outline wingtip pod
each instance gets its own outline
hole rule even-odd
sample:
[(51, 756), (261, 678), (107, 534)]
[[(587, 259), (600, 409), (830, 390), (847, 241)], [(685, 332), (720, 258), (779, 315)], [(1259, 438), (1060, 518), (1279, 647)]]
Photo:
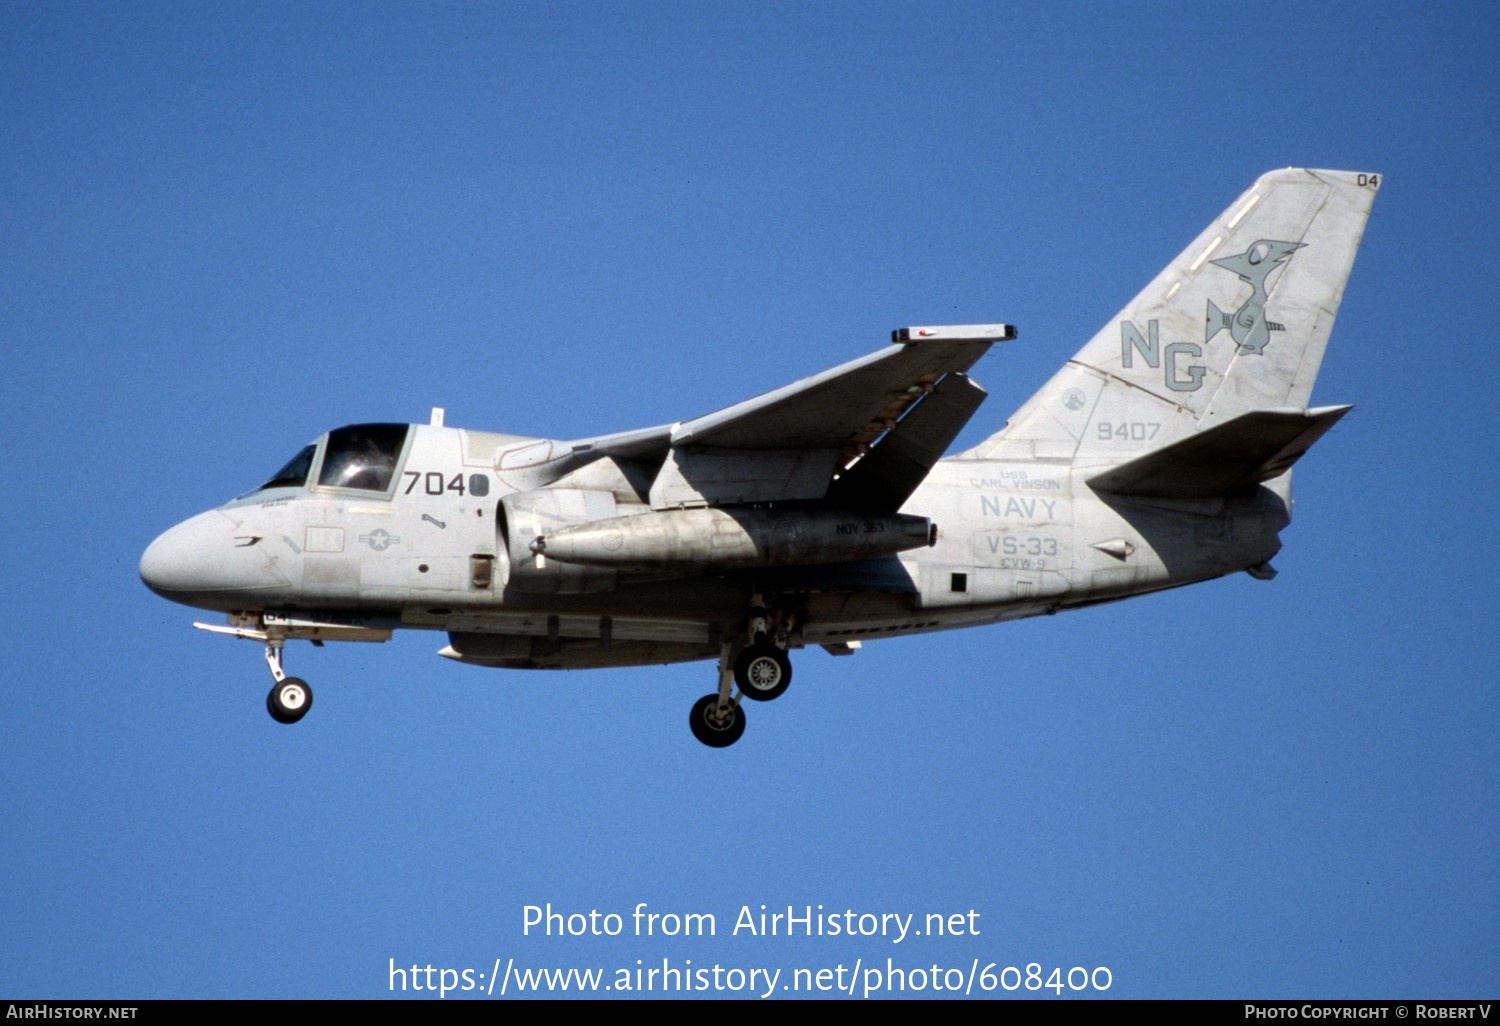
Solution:
[(1007, 324), (967, 324), (897, 328), (892, 331), (891, 337), (893, 344), (908, 345), (936, 341), (990, 343), (1014, 340), (1017, 336), (1017, 328)]
[(1070, 459), (1101, 466), (1117, 463), (1252, 411), (1305, 409), (1381, 177), (1378, 173), (1287, 168), (1262, 175), (1215, 219), (1016, 414), (1006, 429), (974, 451), (980, 456)]

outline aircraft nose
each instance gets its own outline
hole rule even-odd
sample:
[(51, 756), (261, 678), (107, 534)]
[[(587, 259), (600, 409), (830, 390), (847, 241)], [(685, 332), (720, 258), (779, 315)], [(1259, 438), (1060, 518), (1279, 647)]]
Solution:
[(215, 510), (194, 516), (161, 534), (147, 548), (141, 558), (139, 570), (142, 581), (157, 594), (174, 601), (205, 608), (241, 608), (248, 593), (269, 592), (287, 587), (289, 582), (265, 547), (266, 540), (226, 513)]

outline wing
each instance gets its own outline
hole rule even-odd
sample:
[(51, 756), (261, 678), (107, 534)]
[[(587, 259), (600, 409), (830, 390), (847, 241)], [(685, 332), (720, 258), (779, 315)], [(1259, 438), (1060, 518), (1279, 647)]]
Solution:
[(1016, 337), (1008, 324), (898, 329), (892, 346), (752, 399), (676, 425), (573, 443), (574, 451), (639, 458), (652, 448), (664, 457), (649, 490), (650, 506), (663, 509), (832, 498), (851, 508), (894, 511), (905, 501), (977, 408), (986, 393), (964, 374), (994, 343)]

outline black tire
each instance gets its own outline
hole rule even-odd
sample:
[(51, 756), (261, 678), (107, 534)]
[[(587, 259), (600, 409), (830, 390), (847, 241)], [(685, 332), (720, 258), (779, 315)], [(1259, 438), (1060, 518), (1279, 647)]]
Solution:
[(790, 660), (785, 651), (772, 644), (761, 642), (745, 647), (737, 657), (734, 668), (735, 681), (744, 696), (756, 701), (770, 701), (782, 695), (791, 684), (792, 670)]
[(267, 697), (267, 709), (273, 719), (284, 724), (290, 724), (298, 721), (310, 710), (313, 700), (312, 690), (303, 679), (293, 677), (287, 677), (274, 685)]
[(690, 727), (695, 737), (704, 745), (715, 748), (722, 748), (734, 744), (744, 733), (746, 720), (744, 712), (736, 702), (729, 719), (726, 723), (718, 723), (713, 715), (719, 701), (717, 693), (704, 696), (694, 704), (690, 713)]

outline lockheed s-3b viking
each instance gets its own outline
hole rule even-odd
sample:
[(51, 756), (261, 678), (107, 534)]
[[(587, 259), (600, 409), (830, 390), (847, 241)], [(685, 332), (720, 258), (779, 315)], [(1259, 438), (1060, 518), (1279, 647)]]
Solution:
[(941, 458), (986, 394), (967, 373), (991, 345), (1016, 335), (1004, 324), (900, 328), (889, 347), (769, 393), (684, 422), (567, 442), (445, 427), (439, 410), (428, 424), (364, 423), (332, 430), (307, 446), (259, 489), (168, 529), (144, 551), (139, 574), (150, 588), (173, 601), (229, 614), (225, 624), (195, 626), (262, 643), (274, 684), (266, 703), (275, 720), (295, 723), (313, 704), (310, 686), (282, 670), (285, 641), (386, 641), (398, 627), (446, 631), (445, 658), (502, 669), (590, 668), (717, 659), (717, 687), (691, 707), (691, 731), (708, 746), (732, 745), (745, 729), (744, 699), (771, 701), (789, 688), (793, 652), (814, 645), (842, 655), (871, 639), (986, 624), (1100, 603), (1242, 572), (1267, 579), (1291, 512), (1291, 466), (1351, 408), (1310, 405), (1312, 387), (1379, 181), (1376, 174), (1293, 169), (1263, 175), (1045, 384), (1000, 431), (968, 451)]

